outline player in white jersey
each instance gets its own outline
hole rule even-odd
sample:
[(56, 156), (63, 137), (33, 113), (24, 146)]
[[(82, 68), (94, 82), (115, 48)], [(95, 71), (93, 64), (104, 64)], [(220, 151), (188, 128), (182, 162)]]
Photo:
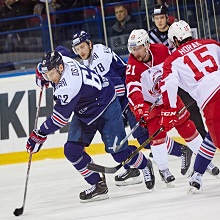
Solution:
[[(128, 49), (130, 54), (127, 66), (126, 76), (126, 80), (128, 95), (130, 106), (137, 119), (143, 118), (146, 123), (142, 125), (147, 127), (150, 135), (160, 128), (160, 112), (164, 107), (162, 100), (158, 104), (152, 111), (148, 111), (149, 107), (157, 98), (161, 93), (159, 83), (162, 76), (162, 65), (166, 58), (169, 57), (169, 49), (162, 44), (149, 44), (149, 37), (146, 31), (142, 29), (131, 31), (128, 42)], [(187, 110), (185, 110), (179, 117), (175, 127), (180, 135), (184, 138), (188, 146), (196, 155), (202, 142), (202, 138), (199, 134), (194, 124), (189, 118), (189, 114)], [(166, 132), (164, 130), (151, 142), (151, 148), (155, 161), (158, 166), (161, 176), (165, 181), (170, 182), (174, 179), (168, 168), (168, 160), (166, 152), (166, 143), (165, 145)], [(184, 105), (179, 97), (178, 98), (178, 112)]]
[[(106, 152), (110, 153), (116, 162), (120, 163), (125, 160), (137, 148), (134, 146), (128, 146), (128, 141), (115, 153), (112, 147), (117, 138), (117, 145), (126, 137), (120, 104), (116, 96), (114, 87), (111, 81), (106, 78), (100, 76), (92, 70), (69, 57), (63, 56), (56, 51), (46, 53), (42, 61), (41, 71), (44, 78), (48, 81), (52, 82), (54, 87), (54, 95), (57, 99), (53, 109), (53, 114), (41, 125), (39, 130), (35, 130), (31, 133), (26, 146), (28, 152), (35, 153), (39, 151), (46, 139), (48, 134), (52, 133), (66, 125), (73, 112), (74, 114), (69, 129), (67, 141), (64, 146), (64, 153), (66, 157), (79, 172), (82, 176), (92, 187), (80, 193), (80, 198), (81, 202), (88, 202), (96, 200), (100, 200), (108, 198), (107, 194), (108, 190), (106, 183), (98, 173), (91, 171), (87, 169), (87, 164), (92, 162), (91, 157), (86, 153), (85, 148), (89, 146), (96, 132), (99, 131), (105, 146)], [(135, 167), (143, 171), (146, 187), (151, 190), (154, 186), (154, 175), (151, 161), (148, 159), (140, 152), (130, 160), (127, 165)]]
[(163, 114), (161, 123), (165, 128), (175, 124), (177, 119), (176, 114), (177, 88), (180, 87), (189, 93), (196, 101), (202, 111), (205, 118), (205, 122), (208, 128), (209, 133), (204, 140), (198, 152), (194, 166), (194, 172), (192, 175), (190, 182), (190, 190), (192, 191), (201, 189), (202, 182), (201, 178), (214, 155), (216, 148), (220, 148), (220, 134), (219, 130), (220, 126), (220, 70), (220, 44), (214, 40), (210, 39), (205, 40), (192, 38), (192, 34), (190, 26), (184, 20), (172, 24), (168, 32), (168, 37), (170, 41), (177, 49), (172, 55), (165, 60), (163, 68), (163, 76), (161, 84), (161, 89), (162, 91), (164, 104), (166, 108), (162, 113)]
[[(122, 58), (115, 53), (109, 48), (104, 45), (100, 44), (93, 44), (91, 40), (89, 35), (85, 31), (81, 31), (73, 35), (72, 46), (74, 53), (79, 55), (83, 63), (90, 68), (95, 70), (98, 74), (102, 76), (106, 76), (111, 79), (115, 87), (116, 93), (120, 101), (124, 117), (128, 122), (132, 130), (137, 122), (134, 115), (131, 110), (128, 106), (128, 101), (127, 94), (125, 88), (126, 69), (127, 65), (122, 59)], [(182, 145), (176, 142), (169, 138), (167, 138), (167, 147), (171, 155), (182, 156), (182, 162), (181, 173), (184, 174), (186, 173), (190, 163), (187, 162), (188, 156), (192, 152), (186, 151), (182, 154)], [(128, 169), (123, 174), (120, 174), (115, 177), (116, 185), (128, 185), (142, 182), (138, 177), (140, 174), (138, 170), (133, 168), (124, 167)], [(149, 137), (148, 130), (140, 126), (133, 134), (134, 138), (137, 138), (138, 142), (141, 144)], [(151, 148), (148, 145), (147, 148)], [(188, 148), (183, 148), (184, 150)], [(127, 124), (127, 122), (124, 123)]]

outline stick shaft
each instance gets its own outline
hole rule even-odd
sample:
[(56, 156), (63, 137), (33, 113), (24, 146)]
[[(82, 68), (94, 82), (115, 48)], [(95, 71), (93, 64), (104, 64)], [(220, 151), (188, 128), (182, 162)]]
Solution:
[[(26, 200), (27, 190), (28, 183), (30, 170), (32, 159), (32, 154), (30, 151), (29, 156), (27, 171), (26, 178), (25, 187), (23, 201), (23, 208), (24, 208)], [(38, 128), (37, 127), (38, 118), (39, 118), (40, 107), (43, 91), (43, 87), (41, 87), (39, 98), (36, 112), (35, 120), (34, 129)]]

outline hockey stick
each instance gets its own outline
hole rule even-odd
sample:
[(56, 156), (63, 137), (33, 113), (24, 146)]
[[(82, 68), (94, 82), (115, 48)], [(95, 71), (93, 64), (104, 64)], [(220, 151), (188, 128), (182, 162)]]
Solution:
[[(135, 126), (131, 129), (130, 133), (121, 141), (119, 145), (116, 145), (117, 139), (117, 137), (116, 137), (114, 142), (113, 147), (114, 152), (117, 152), (125, 143), (128, 139), (134, 132), (135, 131), (136, 131), (140, 124), (140, 121), (138, 121)], [(161, 94), (157, 99), (150, 107), (148, 111), (150, 112), (156, 105), (162, 97)]]
[[(114, 167), (107, 167), (92, 163), (88, 163), (87, 168), (90, 170), (103, 173), (109, 173), (111, 174), (116, 172), (123, 166), (127, 163), (143, 148), (155, 138), (158, 134), (164, 130), (164, 129), (165, 128), (161, 127), (152, 135), (141, 145), (133, 152), (128, 157), (125, 161), (123, 161), (118, 165)], [(191, 101), (185, 106), (181, 109), (179, 111), (177, 114), (178, 118), (182, 113), (182, 112), (194, 103), (196, 101)]]
[[(23, 200), (23, 204), (21, 208), (16, 208), (13, 213), (14, 213), (15, 216), (19, 216), (22, 215), (24, 210), (26, 198), (27, 193), (27, 189), (29, 177), (30, 170), (32, 159), (32, 153), (30, 152), (29, 156), (27, 172), (26, 177), (25, 187)], [(37, 128), (37, 124), (40, 110), (40, 106), (43, 92), (43, 87), (41, 87), (38, 103), (36, 114), (34, 128), (35, 129)]]

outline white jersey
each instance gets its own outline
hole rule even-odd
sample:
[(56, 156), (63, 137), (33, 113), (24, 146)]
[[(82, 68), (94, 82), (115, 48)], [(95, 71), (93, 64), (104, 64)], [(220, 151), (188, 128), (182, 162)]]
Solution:
[(163, 70), (163, 77), (161, 89), (163, 93), (164, 104), (172, 108), (176, 108), (176, 94), (178, 86), (189, 93), (197, 102), (198, 106), (203, 109), (207, 103), (212, 97), (220, 87), (220, 44), (213, 40), (192, 40), (182, 45), (169, 57), (168, 57), (164, 63)]
[(127, 64), (124, 62), (122, 58), (113, 52), (110, 48), (105, 46), (106, 45), (98, 44), (94, 44), (91, 53), (90, 58), (87, 60), (83, 60), (83, 64), (91, 69), (95, 70), (96, 73), (103, 77), (108, 77), (112, 82), (115, 88), (116, 93), (119, 98), (122, 110), (123, 111), (125, 110), (128, 104), (128, 100), (127, 99), (125, 82), (126, 74), (126, 68)]

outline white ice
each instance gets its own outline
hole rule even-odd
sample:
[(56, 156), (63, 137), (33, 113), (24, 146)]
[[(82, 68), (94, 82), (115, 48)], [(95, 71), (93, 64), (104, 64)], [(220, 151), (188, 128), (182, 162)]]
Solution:
[[(215, 220), (220, 219), (220, 179), (217, 179), (207, 173), (203, 177), (203, 191), (198, 194), (191, 195), (187, 194), (188, 186), (188, 179), (180, 174), (180, 158), (169, 156), (169, 161), (170, 169), (176, 178), (174, 188), (166, 188), (164, 183), (160, 179), (156, 165), (154, 163), (154, 169), (156, 177), (156, 184), (153, 192), (149, 192), (143, 183), (137, 185), (122, 187), (115, 186), (114, 181), (114, 174), (110, 174), (106, 175), (109, 192), (109, 199), (101, 201), (89, 203), (80, 203), (79, 198), (79, 193), (90, 187), (66, 159), (57, 159), (32, 162), (28, 186), (26, 204), (23, 215), (16, 217), (13, 214), (14, 209), (22, 206), (27, 166), (27, 163), (11, 165), (0, 166), (0, 220), (13, 220), (17, 218), (23, 220), (81, 220), (85, 219), (92, 220), (135, 220), (142, 219), (157, 220), (161, 219), (168, 220)], [(103, 165), (114, 166), (116, 165), (110, 155), (98, 155), (93, 157), (95, 162)], [(220, 167), (220, 152), (217, 152), (213, 162)], [(148, 151), (143, 152), (148, 155)], [(123, 171), (123, 168), (118, 171)]]

